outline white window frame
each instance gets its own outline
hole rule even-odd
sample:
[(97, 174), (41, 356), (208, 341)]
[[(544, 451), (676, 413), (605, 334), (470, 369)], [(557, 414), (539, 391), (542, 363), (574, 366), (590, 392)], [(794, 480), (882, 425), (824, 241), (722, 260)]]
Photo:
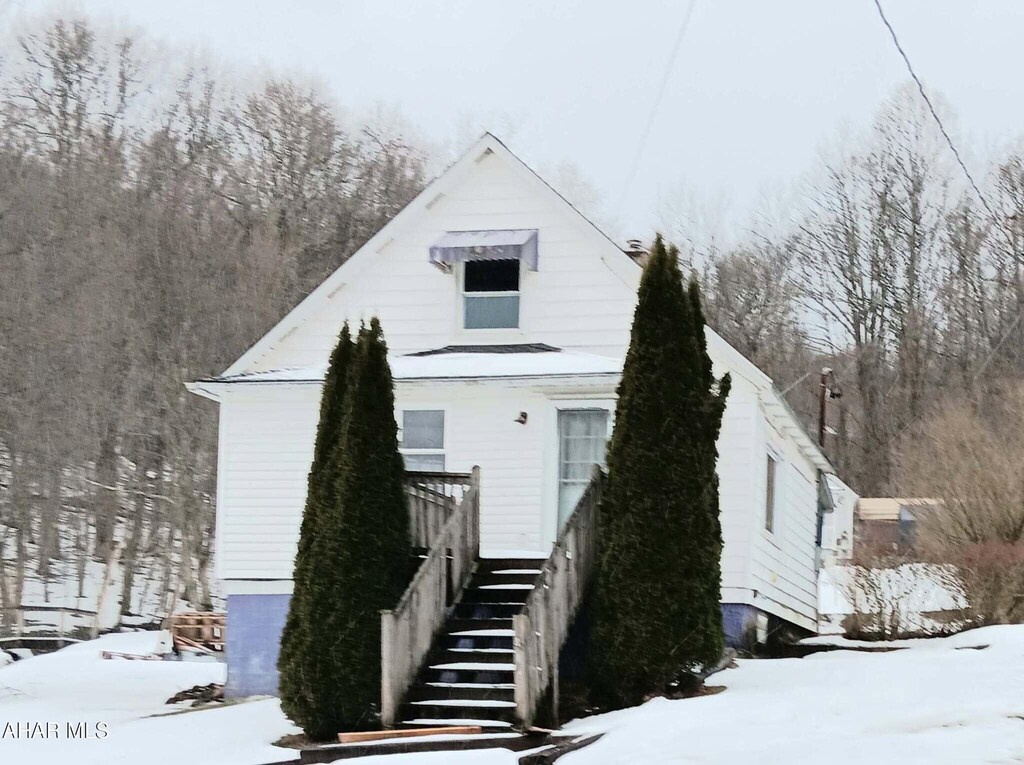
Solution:
[(551, 394), (545, 412), (546, 421), (543, 426), (546, 434), (543, 450), (545, 494), (542, 522), (542, 538), (549, 545), (554, 543), (558, 535), (559, 490), (559, 452), (558, 411), (563, 410), (588, 409), (604, 409), (609, 412), (608, 427), (609, 440), (614, 430), (617, 400), (606, 394), (596, 394), (592, 397), (562, 394)]
[[(447, 468), (448, 424), (448, 413), (445, 408), (434, 406), (411, 406), (401, 408), (398, 413), (399, 429), (399, 450), (403, 457), (408, 456), (430, 456), (441, 455), (443, 464), (436, 472), (445, 472)], [(442, 447), (420, 448), (410, 448), (402, 446), (404, 433), (405, 415), (410, 412), (440, 412), (442, 416)]]
[[(764, 531), (771, 535), (775, 535), (779, 524), (782, 494), (780, 489), (785, 462), (779, 450), (768, 444), (765, 454), (764, 464), (765, 468), (764, 505), (762, 517)], [(771, 491), (769, 495), (768, 467), (770, 463), (774, 464)], [(769, 508), (769, 496), (772, 502)]]
[[(522, 260), (517, 260), (519, 268), (519, 289), (514, 291), (478, 292), (467, 292), (465, 288), (466, 268), (466, 262), (460, 263), (457, 271), (458, 287), (458, 325), (461, 330), (470, 333), (498, 333), (521, 332), (523, 321), (523, 284), (526, 270), (523, 266)], [(518, 307), (517, 322), (515, 327), (466, 327), (466, 303), (467, 297), (510, 297), (512, 296), (518, 297)]]

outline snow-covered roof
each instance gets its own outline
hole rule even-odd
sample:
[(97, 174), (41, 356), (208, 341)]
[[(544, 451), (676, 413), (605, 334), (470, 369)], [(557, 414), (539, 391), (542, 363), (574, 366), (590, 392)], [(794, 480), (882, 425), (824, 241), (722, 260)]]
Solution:
[[(615, 377), (621, 372), (622, 360), (592, 354), (556, 351), (546, 352), (449, 352), (426, 355), (388, 356), (393, 378), (396, 382), (424, 380), (472, 380), (563, 377)], [(319, 383), (325, 378), (326, 366), (280, 369), (215, 377), (197, 381), (198, 384), (267, 383)]]

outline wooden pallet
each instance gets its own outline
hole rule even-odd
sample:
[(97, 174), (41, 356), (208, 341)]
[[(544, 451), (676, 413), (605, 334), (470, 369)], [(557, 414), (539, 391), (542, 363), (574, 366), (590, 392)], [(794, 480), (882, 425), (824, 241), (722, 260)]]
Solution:
[(226, 636), (226, 615), (222, 612), (187, 612), (173, 615), (169, 619), (169, 626), (175, 650), (197, 650), (208, 653), (223, 653)]

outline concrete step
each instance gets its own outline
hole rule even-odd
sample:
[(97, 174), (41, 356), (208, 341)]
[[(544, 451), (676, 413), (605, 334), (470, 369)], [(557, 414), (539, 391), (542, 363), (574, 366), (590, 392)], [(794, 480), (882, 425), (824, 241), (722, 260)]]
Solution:
[(524, 603), (533, 590), (533, 585), (512, 584), (508, 585), (487, 585), (480, 587), (473, 585), (464, 592), (460, 602), (465, 603)]
[[(511, 651), (513, 647), (513, 635), (484, 635), (443, 635), (438, 640), (438, 648), (443, 649), (466, 649), (470, 648), (481, 649), (501, 649)], [(485, 630), (481, 632), (489, 632)]]
[(438, 664), (463, 663), (502, 664), (513, 664), (513, 653), (511, 649), (454, 648), (435, 652), (431, 656), (429, 662), (431, 666)]
[(478, 618), (457, 616), (448, 620), (444, 628), (444, 632), (449, 635), (465, 632), (477, 633), (481, 631), (500, 630), (505, 631), (513, 629), (511, 616), (503, 617), (484, 617)]
[(511, 722), (500, 720), (489, 721), (472, 718), (437, 718), (411, 717), (401, 721), (400, 725), (404, 728), (430, 728), (448, 726), (456, 726), (475, 725), (481, 728), (482, 733), (505, 733), (512, 732), (513, 726)]
[(535, 585), (538, 578), (539, 572), (520, 573), (527, 570), (515, 569), (510, 569), (513, 573), (478, 573), (472, 578), (471, 583), (472, 587), (477, 587), (485, 585), (505, 585), (510, 584)]
[(514, 670), (510, 665), (483, 663), (445, 662), (425, 669), (421, 674), (419, 682), (424, 684), (437, 683), (464, 683), (497, 685), (514, 684)]
[(500, 570), (522, 570), (539, 571), (547, 560), (543, 558), (483, 558), (478, 561), (477, 568), (477, 573), (486, 572), (488, 573)]
[(406, 720), (422, 718), (435, 719), (453, 718), (461, 720), (476, 720), (488, 722), (503, 722), (512, 723), (515, 719), (515, 703), (506, 701), (463, 700), (449, 700), (417, 701), (404, 706), (402, 715)]
[(492, 684), (474, 683), (449, 683), (433, 682), (414, 686), (410, 691), (408, 698), (409, 702), (443, 699), (514, 701), (514, 685), (510, 683), (496, 683)]
[(491, 619), (508, 619), (511, 628), (511, 617), (521, 612), (523, 603), (519, 602), (504, 603), (493, 601), (479, 603), (475, 602), (461, 602), (456, 604), (452, 615), (457, 619), (474, 619), (478, 620)]

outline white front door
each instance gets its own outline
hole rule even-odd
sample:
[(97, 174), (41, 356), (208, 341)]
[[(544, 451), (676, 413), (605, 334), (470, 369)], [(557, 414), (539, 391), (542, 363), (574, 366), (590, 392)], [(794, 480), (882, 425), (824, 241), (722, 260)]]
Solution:
[(558, 416), (559, 461), (558, 466), (558, 533), (571, 514), (590, 481), (594, 463), (604, 466), (606, 445), (609, 434), (610, 413), (607, 409), (595, 408), (559, 409)]

